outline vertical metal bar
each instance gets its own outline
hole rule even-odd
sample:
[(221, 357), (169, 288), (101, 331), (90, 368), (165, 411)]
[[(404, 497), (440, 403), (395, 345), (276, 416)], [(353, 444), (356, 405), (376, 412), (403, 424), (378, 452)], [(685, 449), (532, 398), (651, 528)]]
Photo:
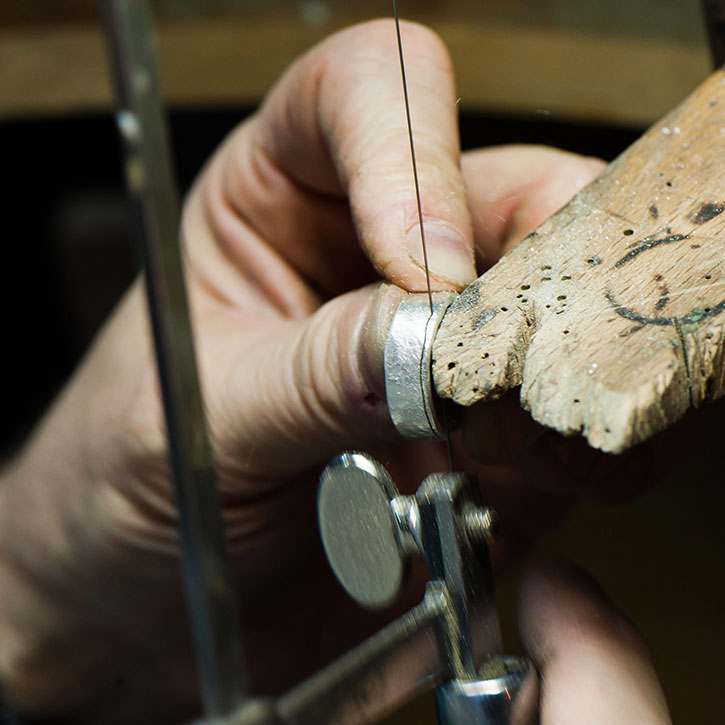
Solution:
[(118, 126), (125, 143), (127, 181), (138, 225), (145, 268), (145, 278), (167, 429), (170, 462), (179, 512), (185, 583), (195, 642), (205, 712), (209, 717), (228, 714), (243, 702), (247, 689), (236, 598), (221, 515), (210, 441), (207, 430), (198, 376), (178, 235), (179, 203), (167, 139), (155, 59), (152, 20), (146, 0), (105, 0), (104, 7), (114, 76), (119, 103)]

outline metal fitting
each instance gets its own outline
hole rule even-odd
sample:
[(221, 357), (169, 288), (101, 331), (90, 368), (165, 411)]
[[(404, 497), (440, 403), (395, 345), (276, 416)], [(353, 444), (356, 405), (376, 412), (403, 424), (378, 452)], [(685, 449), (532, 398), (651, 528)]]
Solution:
[(482, 541), (490, 544), (496, 539), (500, 526), (500, 520), (498, 515), (494, 509), (490, 507), (481, 507), (471, 504), (466, 504), (461, 512), (461, 521), (463, 529), (472, 541)]

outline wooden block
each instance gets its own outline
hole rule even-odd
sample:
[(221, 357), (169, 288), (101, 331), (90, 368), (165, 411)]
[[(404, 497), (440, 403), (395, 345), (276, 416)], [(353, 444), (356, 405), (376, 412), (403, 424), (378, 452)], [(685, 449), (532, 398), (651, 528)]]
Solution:
[(684, 102), (650, 130), (617, 159), (600, 176), (461, 294), (444, 318), (434, 346), (434, 381), (439, 394), (463, 405), (496, 398), (509, 388), (521, 385), (521, 401), (537, 421), (564, 434), (584, 433), (591, 445), (616, 454), (678, 420), (688, 408), (725, 393), (723, 347), (725, 332), (725, 123), (725, 71), (716, 72)]

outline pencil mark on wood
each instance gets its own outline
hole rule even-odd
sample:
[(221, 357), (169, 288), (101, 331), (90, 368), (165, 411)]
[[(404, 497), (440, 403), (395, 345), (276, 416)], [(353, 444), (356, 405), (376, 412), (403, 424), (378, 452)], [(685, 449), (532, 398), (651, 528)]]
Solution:
[(620, 337), (627, 337), (643, 329), (644, 329), (645, 325), (638, 324), (631, 327), (624, 331), (619, 334)]
[(669, 226), (664, 228), (662, 232), (658, 232), (643, 238), (630, 243), (625, 247), (628, 249), (632, 249), (644, 244), (652, 241), (656, 239), (659, 234), (666, 236), (671, 235), (671, 229)]
[(655, 305), (655, 310), (660, 311), (666, 307), (670, 300), (669, 292), (666, 288), (663, 291), (662, 297), (659, 299)]
[[(473, 323), (473, 328), (476, 332), (482, 327), (495, 318), (499, 312), (499, 310), (494, 308), (488, 308), (480, 313), (475, 319)], [(506, 311), (506, 308), (500, 308), (505, 311)]]
[(643, 325), (665, 326), (669, 326), (697, 324), (705, 320), (716, 316), (725, 311), (725, 299), (715, 306), (702, 308), (696, 307), (686, 314), (682, 316), (666, 317), (651, 317), (645, 316), (619, 303), (611, 292), (607, 291), (605, 297), (617, 314), (624, 318)]
[(725, 204), (721, 203), (707, 203), (702, 205), (700, 209), (693, 215), (693, 222), (699, 225), (711, 220), (720, 214), (725, 210)]
[(618, 268), (635, 258), (640, 254), (662, 245), (675, 243), (690, 238), (690, 235), (674, 234), (660, 239), (653, 239), (649, 237), (642, 240), (634, 248), (615, 263), (614, 267)]

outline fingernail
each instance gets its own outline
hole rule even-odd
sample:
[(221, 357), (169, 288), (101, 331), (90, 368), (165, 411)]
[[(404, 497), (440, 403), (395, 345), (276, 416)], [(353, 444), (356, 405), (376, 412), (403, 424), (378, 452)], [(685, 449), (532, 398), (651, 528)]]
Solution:
[[(424, 225), (425, 241), (430, 274), (437, 279), (449, 282), (459, 288), (465, 287), (477, 277), (471, 247), (454, 228), (442, 222), (426, 221)], [(406, 244), (409, 255), (418, 266), (425, 270), (425, 261), (421, 238), (420, 225), (416, 224), (409, 229), (406, 235)]]

